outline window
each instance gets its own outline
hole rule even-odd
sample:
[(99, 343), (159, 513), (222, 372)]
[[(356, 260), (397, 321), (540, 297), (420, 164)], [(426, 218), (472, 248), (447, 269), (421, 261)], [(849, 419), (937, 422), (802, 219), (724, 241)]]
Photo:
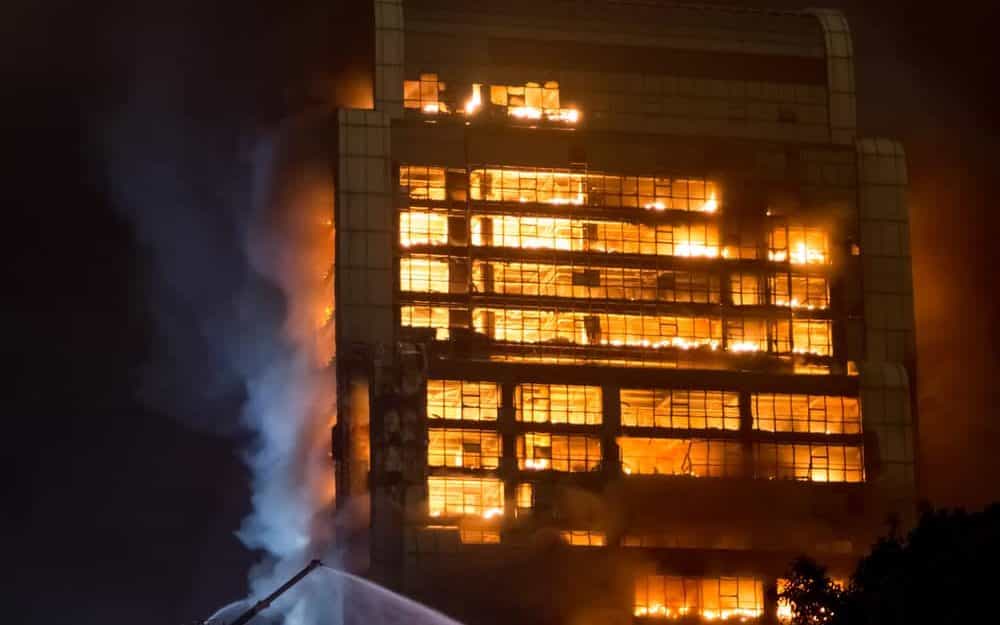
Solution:
[(519, 468), (526, 470), (551, 470), (567, 472), (581, 472), (592, 471), (599, 467), (601, 460), (601, 439), (579, 435), (565, 435), (542, 433), (526, 433), (517, 437), (517, 453)]
[(832, 355), (830, 320), (797, 319), (792, 321), (792, 334), (793, 352), (826, 356)]
[(769, 248), (768, 259), (777, 262), (789, 262), (796, 265), (807, 264), (829, 264), (831, 260), (827, 233), (823, 229), (798, 225), (779, 225), (772, 228), (769, 238)]
[(560, 532), (560, 537), (564, 543), (573, 546), (582, 546), (597, 547), (606, 545), (606, 537), (604, 532), (588, 530), (571, 530)]
[(778, 273), (769, 277), (770, 283), (772, 305), (806, 309), (828, 309), (830, 299), (828, 282), (825, 277), (793, 273)]
[(763, 615), (763, 580), (750, 577), (695, 578), (658, 575), (646, 575), (636, 579), (634, 610), (634, 616), (675, 619), (696, 616), (706, 620), (717, 620), (757, 618)]
[(519, 483), (516, 488), (516, 516), (528, 515), (534, 507), (534, 496), (533, 485), (530, 483)]
[(399, 167), (400, 186), (402, 191), (407, 194), (409, 198), (421, 200), (446, 200), (446, 173), (444, 167), (433, 167), (404, 165)]
[(503, 515), (503, 483), (500, 479), (473, 477), (445, 477), (433, 476), (428, 478), (428, 500), (429, 516), (436, 517), (477, 516), (489, 519)]
[(495, 432), (479, 430), (429, 428), (428, 433), (428, 465), (434, 467), (453, 467), (475, 469), (496, 469), (499, 465), (501, 450), (499, 435)]
[(403, 90), (404, 100), (404, 109), (417, 109), (427, 113), (448, 112), (447, 107), (440, 99), (440, 95), (446, 88), (446, 84), (440, 81), (437, 74), (431, 73), (425, 73), (419, 75), (419, 80), (404, 80)]
[(575, 298), (580, 299), (609, 299), (709, 303), (719, 303), (719, 281), (716, 275), (698, 272), (612, 267), (598, 267), (494, 261), (473, 261), (473, 283), (477, 292), (513, 295)]
[(490, 100), (492, 104), (507, 108), (507, 114), (518, 119), (539, 120), (544, 119), (555, 122), (575, 123), (579, 118), (579, 111), (574, 108), (561, 108), (558, 81), (548, 81), (543, 84), (535, 82), (529, 82), (523, 85), (490, 85)]
[(444, 210), (428, 209), (416, 207), (412, 207), (407, 210), (400, 212), (399, 235), (399, 242), (402, 247), (409, 247), (415, 245), (447, 245), (449, 241), (449, 229), (448, 212)]
[(460, 540), (462, 544), (500, 544), (500, 536), (499, 532), (495, 530), (468, 528), (460, 528), (459, 531)]
[(405, 327), (434, 328), (436, 332), (434, 337), (438, 340), (447, 340), (450, 334), (449, 330), (452, 311), (448, 307), (425, 305), (405, 305), (400, 307), (401, 325)]
[(473, 310), (473, 326), (475, 331), (486, 335), (493, 340), (517, 343), (538, 343), (641, 347), (646, 348), (673, 347), (683, 349), (706, 347), (714, 349), (721, 343), (721, 322), (718, 318), (654, 316), (539, 310), (483, 308)]
[(623, 472), (627, 474), (684, 475), (695, 477), (731, 477), (743, 475), (743, 452), (741, 443), (734, 441), (695, 439), (663, 438), (645, 438), (624, 436), (618, 438)]
[(738, 392), (671, 389), (653, 390), (621, 389), (621, 420), (623, 426), (655, 427), (693, 429), (715, 429), (738, 430), (740, 421), (739, 396)]
[(826, 482), (864, 482), (864, 468), (862, 447), (857, 446), (818, 444), (760, 443), (755, 446), (755, 461), (757, 478), (780, 479)]
[(749, 273), (738, 272), (731, 274), (730, 279), (731, 296), (733, 304), (739, 306), (756, 306), (764, 303), (764, 295), (761, 281), (758, 275)]
[(600, 173), (538, 168), (491, 167), (470, 170), (471, 196), (473, 200), (492, 202), (535, 202), (549, 204), (589, 205), (613, 208), (641, 208), (653, 211), (675, 210), (714, 213), (719, 207), (717, 187), (714, 182), (698, 179), (609, 175)]
[(420, 256), (409, 256), (400, 259), (400, 290), (405, 292), (440, 293), (447, 293), (452, 290), (450, 280), (449, 261), (447, 257)]
[(768, 350), (768, 342), (767, 321), (761, 319), (739, 318), (726, 318), (726, 325), (727, 340), (726, 349), (731, 352), (755, 352)]
[(754, 421), (753, 426), (757, 430), (776, 432), (802, 432), (826, 434), (859, 434), (862, 430), (860, 406), (857, 398), (837, 396), (763, 393), (751, 395), (751, 407)]
[(490, 382), (480, 382), (453, 380), (436, 380), (432, 379), (427, 381), (427, 417), (432, 420), (443, 419), (474, 421), (497, 421), (500, 404), (500, 389), (498, 384)]
[(472, 218), (472, 244), (476, 246), (545, 249), (669, 256), (715, 258), (719, 256), (718, 230), (716, 224), (644, 224), (564, 218), (499, 215), (477, 215)]
[(601, 388), (596, 386), (561, 385), (557, 384), (530, 384), (521, 384), (516, 387), (514, 400), (517, 420), (532, 423), (572, 424), (583, 425), (597, 425), (601, 423), (603, 413)]

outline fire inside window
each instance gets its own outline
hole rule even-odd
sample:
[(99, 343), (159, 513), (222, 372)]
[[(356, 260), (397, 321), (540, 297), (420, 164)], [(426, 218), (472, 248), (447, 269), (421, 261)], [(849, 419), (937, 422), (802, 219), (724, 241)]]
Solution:
[(560, 537), (563, 542), (569, 545), (573, 546), (596, 547), (605, 546), (607, 541), (605, 533), (600, 531), (586, 530), (570, 530), (560, 532)]
[(712, 429), (739, 430), (740, 421), (739, 393), (734, 392), (718, 391), (681, 390), (677, 389), (660, 390), (621, 389), (621, 425), (635, 427), (654, 427), (684, 429)]
[[(581, 114), (577, 108), (560, 106), (560, 94), (558, 82), (550, 81), (544, 83), (528, 82), (522, 85), (489, 85), (489, 104), (503, 111), (511, 118), (532, 121), (543, 121), (572, 125), (579, 121)], [(484, 107), (483, 97), (484, 85), (480, 83), (472, 83), (467, 94), (447, 93), (445, 84), (436, 73), (421, 73), (418, 80), (403, 80), (404, 108), (418, 111), (426, 115), (457, 113), (470, 117), (479, 113)], [(454, 98), (463, 98), (459, 102)]]
[(485, 477), (470, 477), (432, 476), (428, 479), (428, 513), (430, 517), (455, 518), (469, 516), (491, 519), (501, 517), (503, 513), (504, 486), (502, 480)]
[(762, 617), (764, 597), (762, 580), (750, 577), (705, 577), (701, 578), (658, 575), (648, 575), (636, 579), (633, 615), (641, 617), (676, 619), (699, 617), (706, 620), (753, 619)]
[(627, 475), (674, 475), (696, 477), (743, 477), (743, 446), (739, 441), (704, 439), (666, 438), (654, 438), (623, 436), (617, 439), (620, 452), (622, 471)]
[(861, 413), (858, 399), (850, 397), (794, 394), (761, 393), (752, 395), (751, 406), (753, 417), (753, 427), (762, 431), (781, 432), (795, 432), (829, 434), (861, 434)]
[(756, 477), (763, 479), (778, 479), (825, 482), (860, 482), (864, 480), (863, 452), (861, 445), (841, 445), (817, 443), (759, 443), (754, 446), (754, 462), (756, 469)]
[(599, 438), (580, 435), (569, 435), (529, 432), (517, 437), (517, 447), (518, 467), (523, 470), (549, 470), (565, 472), (585, 472), (597, 469), (601, 461), (601, 444)]
[(518, 422), (584, 425), (598, 425), (602, 423), (602, 399), (601, 388), (596, 386), (586, 386), (551, 384), (518, 384), (515, 393), (515, 412)]

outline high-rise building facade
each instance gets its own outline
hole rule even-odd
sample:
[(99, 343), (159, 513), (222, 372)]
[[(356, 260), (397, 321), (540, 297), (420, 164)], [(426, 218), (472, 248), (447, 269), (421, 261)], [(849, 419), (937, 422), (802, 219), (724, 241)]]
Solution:
[(893, 140), (856, 138), (852, 45), (847, 23), (836, 11), (762, 12), (628, 0), (474, 3), (451, 0), (375, 0), (374, 109), (338, 112), (336, 174), (336, 318), (339, 419), (333, 442), (338, 474), (338, 524), (347, 566), (470, 623), (586, 623), (732, 619), (774, 622), (788, 616), (774, 595), (791, 558), (810, 554), (843, 576), (893, 517), (906, 522), (914, 505), (914, 421), (910, 407), (914, 349), (904, 154)]

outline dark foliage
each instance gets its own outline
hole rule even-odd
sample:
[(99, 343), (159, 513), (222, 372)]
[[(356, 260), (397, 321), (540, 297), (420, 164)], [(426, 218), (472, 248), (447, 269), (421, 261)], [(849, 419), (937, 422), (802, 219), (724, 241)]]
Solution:
[(904, 538), (893, 533), (875, 543), (870, 554), (861, 560), (846, 589), (840, 590), (831, 581), (824, 568), (808, 558), (795, 560), (788, 576), (789, 583), (779, 597), (788, 601), (794, 609), (793, 625), (892, 625), (980, 623), (997, 622), (991, 591), (996, 589), (998, 559), (1000, 555), (1000, 504), (993, 504), (981, 512), (969, 513), (962, 510), (925, 511), (916, 527)]

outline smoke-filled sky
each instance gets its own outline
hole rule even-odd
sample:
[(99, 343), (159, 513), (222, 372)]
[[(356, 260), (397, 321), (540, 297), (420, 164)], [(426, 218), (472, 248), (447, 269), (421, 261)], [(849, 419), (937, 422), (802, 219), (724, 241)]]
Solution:
[[(2, 26), (6, 137), (14, 137), (6, 179), (14, 186), (15, 218), (4, 231), (17, 244), (5, 267), (12, 314), (5, 343), (13, 368), (5, 441), (15, 488), (6, 512), (14, 522), (14, 622), (51, 624), (189, 623), (246, 592), (246, 570), (256, 559), (233, 534), (250, 509), (250, 478), (241, 457), (252, 438), (240, 416), (248, 394), (244, 379), (221, 356), (252, 318), (275, 326), (287, 307), (280, 290), (255, 274), (245, 260), (245, 229), (252, 210), (253, 156), (260, 136), (287, 113), (357, 96), (354, 82), (338, 87), (334, 77), (366, 61), (363, 29), (343, 24), (344, 3), (336, 0), (289, 2), (133, 2), (98, 0), (87, 3), (62, 2), (7, 4)], [(992, 29), (997, 17), (976, 8), (893, 2), (727, 2), (783, 8), (815, 4), (845, 9), (854, 32), (862, 134), (897, 136), (907, 145), (911, 178), (911, 229), (917, 309), (921, 482), (924, 495), (937, 504), (977, 506), (1000, 497), (1000, 428), (997, 411), (997, 299), (992, 290), (997, 222), (985, 193), (996, 169), (989, 153), (998, 146), (990, 83), (998, 72)]]

